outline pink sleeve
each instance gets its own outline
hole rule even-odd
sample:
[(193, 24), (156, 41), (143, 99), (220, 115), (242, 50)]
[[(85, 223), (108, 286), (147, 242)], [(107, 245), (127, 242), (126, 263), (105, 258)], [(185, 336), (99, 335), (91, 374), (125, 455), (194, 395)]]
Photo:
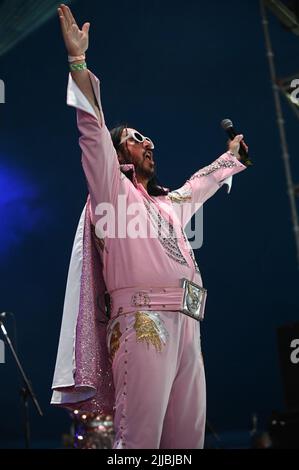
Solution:
[(67, 94), (67, 104), (77, 109), (77, 123), (80, 134), (79, 142), (82, 152), (82, 164), (87, 181), (88, 188), (91, 200), (92, 220), (94, 224), (96, 219), (95, 210), (99, 203), (106, 202), (115, 204), (119, 190), (120, 180), (120, 170), (117, 155), (111, 139), (109, 131), (106, 127), (102, 110), (100, 97), (99, 80), (89, 71), (92, 84), (101, 112), (101, 121), (99, 121), (93, 108), (70, 75), (69, 80)]
[(172, 192), (168, 195), (174, 205), (175, 204), (180, 212), (180, 216), (183, 227), (187, 224), (193, 215), (211, 196), (215, 194), (220, 187), (227, 182), (226, 180), (230, 177), (242, 171), (247, 168), (238, 159), (228, 152), (220, 157), (211, 164), (201, 169), (188, 179), (182, 187)]

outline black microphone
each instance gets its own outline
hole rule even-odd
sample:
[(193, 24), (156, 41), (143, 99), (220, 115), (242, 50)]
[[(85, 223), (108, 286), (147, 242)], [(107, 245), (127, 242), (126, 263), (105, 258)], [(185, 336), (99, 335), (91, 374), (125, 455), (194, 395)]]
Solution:
[[(228, 135), (231, 141), (232, 140), (238, 135), (238, 134), (234, 128), (233, 125), (232, 121), (229, 119), (225, 119), (221, 121), (221, 125)], [(241, 140), (240, 145), (239, 154), (241, 158), (242, 163), (244, 163), (244, 165), (249, 166), (253, 165), (253, 164), (250, 158), (243, 142)]]

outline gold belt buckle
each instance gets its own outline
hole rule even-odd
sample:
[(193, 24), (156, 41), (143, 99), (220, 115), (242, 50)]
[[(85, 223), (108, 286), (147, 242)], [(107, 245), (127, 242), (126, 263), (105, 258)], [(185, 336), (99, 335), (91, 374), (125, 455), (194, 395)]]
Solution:
[(182, 312), (191, 317), (199, 321), (204, 319), (204, 311), (207, 294), (207, 290), (204, 288), (184, 278), (182, 280), (182, 286), (184, 290)]

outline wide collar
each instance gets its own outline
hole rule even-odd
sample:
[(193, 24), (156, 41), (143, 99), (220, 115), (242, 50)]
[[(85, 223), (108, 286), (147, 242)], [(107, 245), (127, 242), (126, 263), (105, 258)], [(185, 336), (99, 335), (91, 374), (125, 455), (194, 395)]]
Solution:
[(136, 176), (134, 164), (120, 164), (120, 169), (130, 180), (134, 185), (137, 188), (139, 185)]

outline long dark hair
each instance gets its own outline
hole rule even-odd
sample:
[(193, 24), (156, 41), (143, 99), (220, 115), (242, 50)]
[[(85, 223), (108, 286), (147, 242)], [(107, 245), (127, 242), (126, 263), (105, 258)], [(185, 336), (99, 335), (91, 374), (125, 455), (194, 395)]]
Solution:
[[(160, 185), (156, 175), (154, 174), (152, 178), (149, 181), (147, 187), (148, 194), (152, 196), (164, 196), (168, 194), (169, 190), (168, 188), (165, 188)], [(110, 130), (110, 133), (114, 147), (115, 147), (116, 151), (120, 150), (120, 143), (123, 130), (129, 127), (127, 124), (122, 124)]]

